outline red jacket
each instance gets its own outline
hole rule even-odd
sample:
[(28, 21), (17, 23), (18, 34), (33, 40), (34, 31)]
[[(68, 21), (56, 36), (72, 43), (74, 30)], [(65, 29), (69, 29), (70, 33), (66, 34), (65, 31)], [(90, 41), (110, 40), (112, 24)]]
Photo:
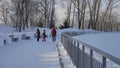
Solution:
[(56, 32), (57, 33), (55, 28), (54, 27), (51, 31), (52, 36), (56, 36)]

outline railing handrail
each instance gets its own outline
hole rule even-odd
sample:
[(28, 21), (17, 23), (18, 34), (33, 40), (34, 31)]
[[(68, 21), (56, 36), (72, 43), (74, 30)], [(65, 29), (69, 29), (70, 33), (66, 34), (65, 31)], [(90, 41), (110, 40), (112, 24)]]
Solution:
[(86, 43), (71, 37), (65, 33), (62, 33), (61, 38), (64, 34), (64, 37), (68, 38), (77, 42), (78, 43), (84, 44), (82, 45), (86, 47), (87, 47), (97, 53), (98, 53), (108, 59), (119, 65), (120, 65), (120, 59), (105, 52), (99, 49), (92, 46), (88, 44), (86, 44)]

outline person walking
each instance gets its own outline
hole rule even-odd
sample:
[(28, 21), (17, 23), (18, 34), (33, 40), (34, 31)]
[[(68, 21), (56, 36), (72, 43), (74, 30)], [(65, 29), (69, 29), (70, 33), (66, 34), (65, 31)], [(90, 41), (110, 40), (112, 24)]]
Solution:
[(57, 32), (54, 26), (51, 31), (52, 39), (52, 41), (56, 41), (56, 34)]
[(37, 28), (36, 34), (37, 40), (38, 42), (40, 38), (40, 30)]
[(47, 31), (43, 30), (42, 37), (42, 41), (45, 42), (46, 42), (46, 32)]

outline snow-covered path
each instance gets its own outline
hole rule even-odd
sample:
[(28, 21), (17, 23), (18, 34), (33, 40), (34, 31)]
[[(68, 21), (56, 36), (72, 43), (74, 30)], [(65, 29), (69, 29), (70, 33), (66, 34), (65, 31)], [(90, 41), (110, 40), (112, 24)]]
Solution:
[(39, 42), (36, 41), (36, 39), (28, 40), (23, 40), (16, 42), (14, 42), (8, 45), (1, 47), (0, 48), (0, 68), (60, 68), (59, 64), (59, 60), (57, 51), (56, 46), (56, 42), (52, 42), (51, 39), (52, 38), (47, 38), (47, 42), (41, 42), (41, 38)]

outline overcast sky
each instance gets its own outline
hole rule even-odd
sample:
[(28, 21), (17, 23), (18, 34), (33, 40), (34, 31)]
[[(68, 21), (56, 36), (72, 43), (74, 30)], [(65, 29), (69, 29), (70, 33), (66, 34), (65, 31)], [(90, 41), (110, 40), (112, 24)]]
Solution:
[(57, 22), (56, 26), (57, 26), (61, 24), (63, 24), (61, 23), (65, 20), (67, 8), (67, 4), (66, 0), (55, 0), (56, 2), (55, 9), (56, 19), (57, 17), (56, 24)]

